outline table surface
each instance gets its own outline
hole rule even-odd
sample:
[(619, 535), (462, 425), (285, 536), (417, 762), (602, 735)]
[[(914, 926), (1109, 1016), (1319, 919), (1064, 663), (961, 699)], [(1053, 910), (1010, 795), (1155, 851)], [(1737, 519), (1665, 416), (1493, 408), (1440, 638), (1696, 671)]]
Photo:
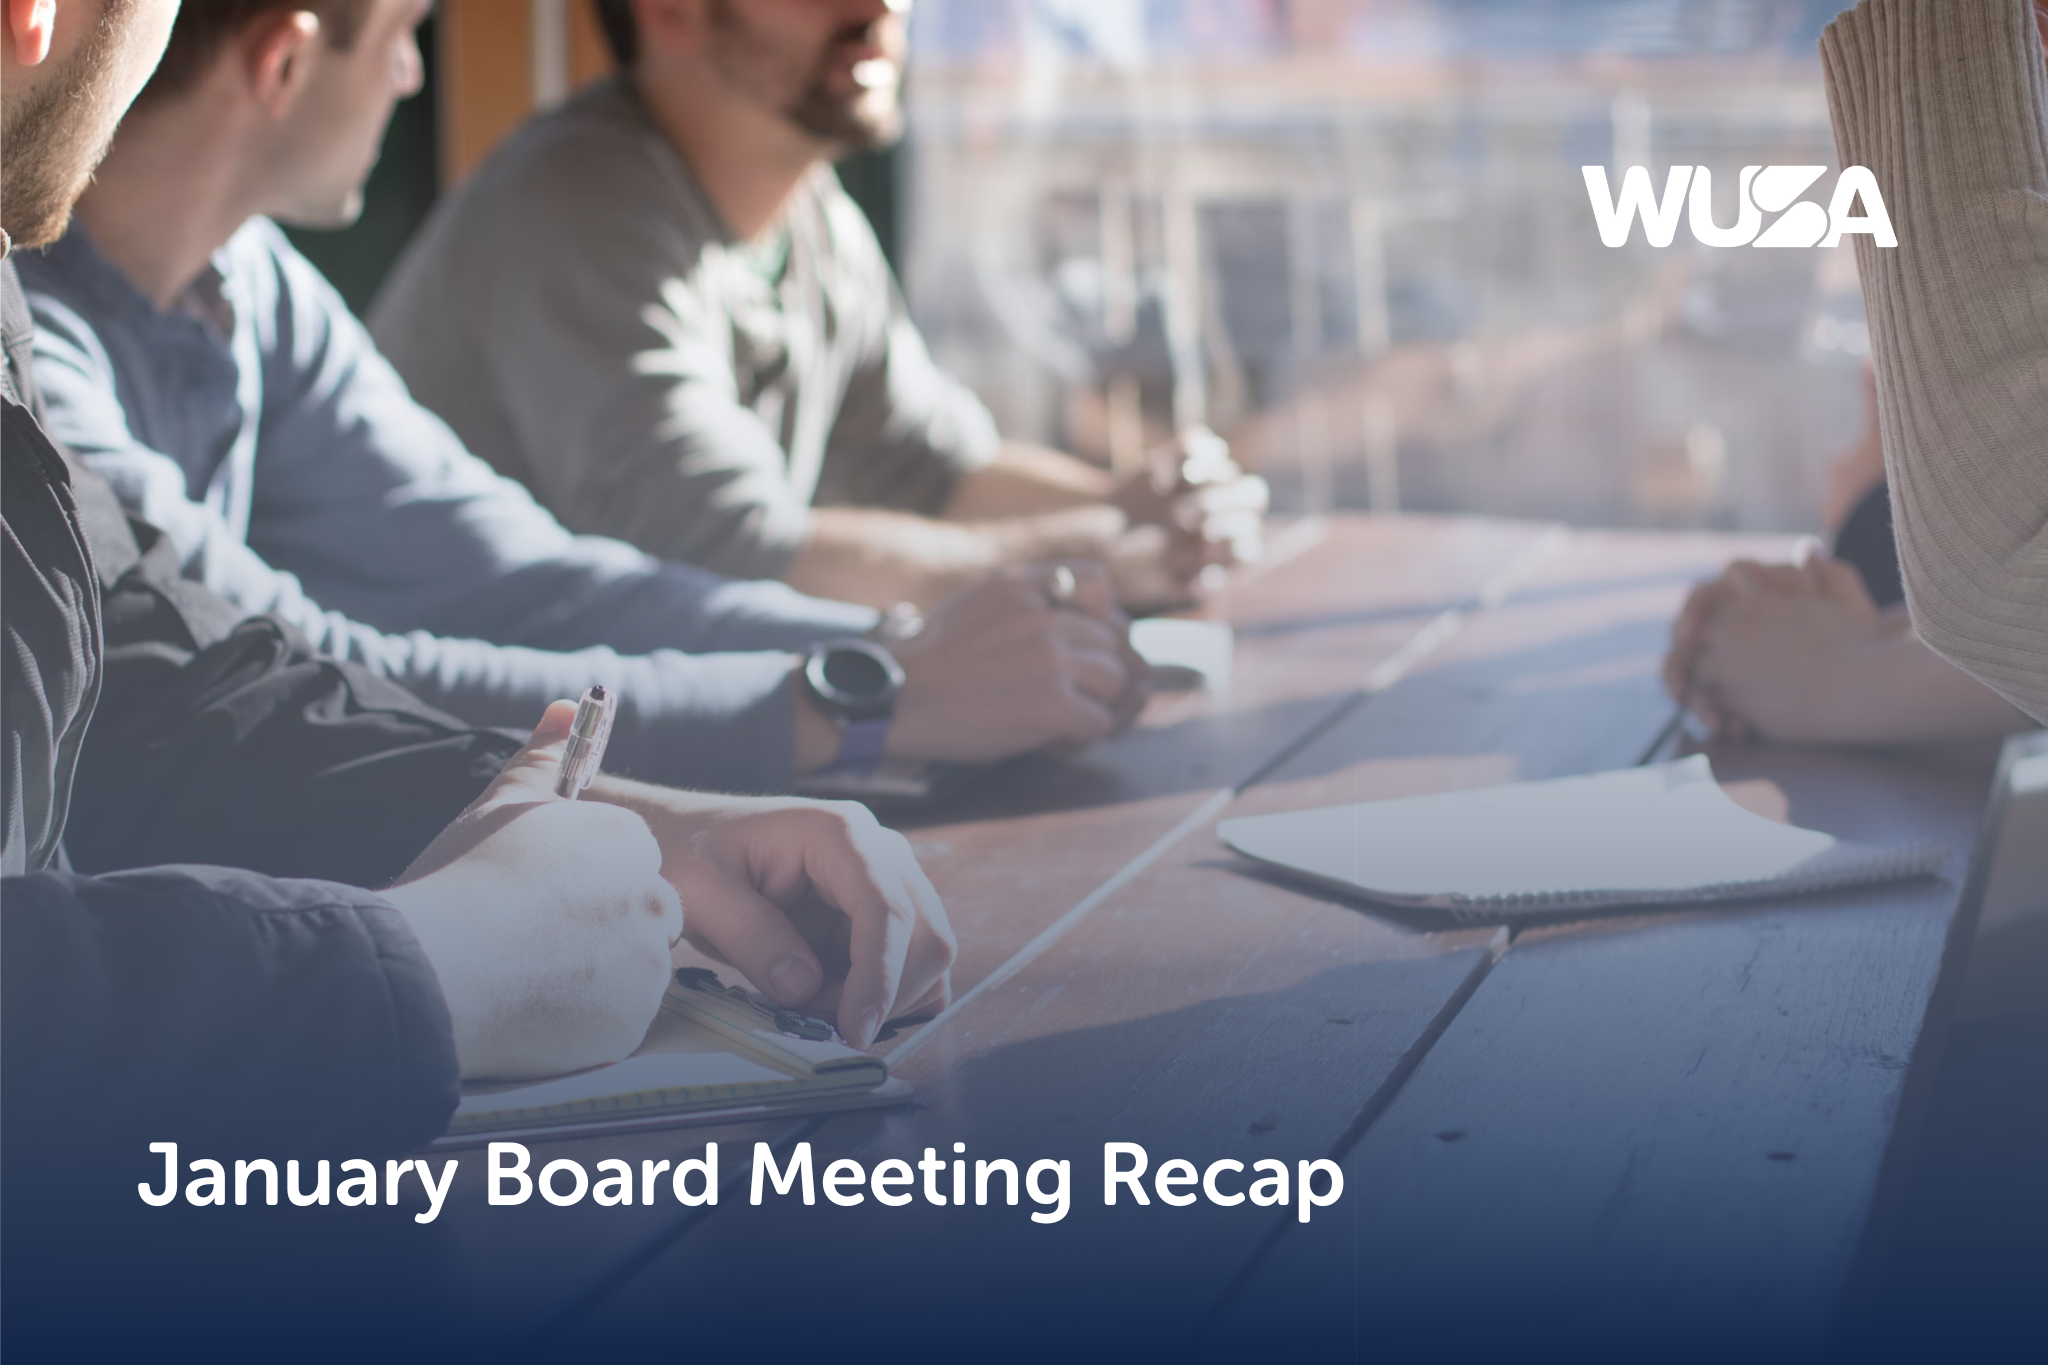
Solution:
[[(550, 1334), (631, 1350), (691, 1305), (762, 1302), (763, 1275), (798, 1265), (805, 1320), (827, 1325), (898, 1313), (1019, 1343), (1079, 1330), (1248, 1354), (1286, 1335), (1360, 1345), (1406, 1333), (1449, 1349), (1501, 1338), (1711, 1341), (1768, 1327), (1782, 1344), (1826, 1335), (1880, 1236), (1937, 1044), (1958, 887), (1991, 767), (1984, 748), (1853, 754), (1755, 746), (1715, 748), (1716, 771), (1751, 804), (1848, 838), (1939, 838), (1955, 851), (1949, 877), (1790, 902), (1508, 929), (1405, 918), (1263, 876), (1220, 846), (1213, 827), (1225, 817), (1622, 767), (1643, 760), (1671, 714), (1655, 673), (1682, 592), (1736, 553), (1783, 555), (1787, 541), (1714, 535), (1600, 532), (1491, 520), (1355, 517), (1296, 523), (1212, 608), (1238, 630), (1231, 691), (1158, 697), (1134, 732), (1076, 759), (1018, 761), (906, 831), (946, 902), (961, 943), (952, 1008), (881, 1048), (919, 1097), (901, 1110), (537, 1144), (533, 1160), (680, 1159), (717, 1140), (727, 1184), (717, 1208), (484, 1207), (481, 1153), (471, 1154), (440, 1222), (424, 1283), (488, 1336)], [(812, 1143), (815, 1160), (944, 1157), (1072, 1160), (1074, 1206), (1060, 1224), (1035, 1225), (1021, 1208), (746, 1203), (754, 1142)], [(1101, 1206), (1101, 1146), (1139, 1142), (1153, 1159), (1336, 1160), (1346, 1177), (1342, 1201), (1303, 1226), (1290, 1208)]]

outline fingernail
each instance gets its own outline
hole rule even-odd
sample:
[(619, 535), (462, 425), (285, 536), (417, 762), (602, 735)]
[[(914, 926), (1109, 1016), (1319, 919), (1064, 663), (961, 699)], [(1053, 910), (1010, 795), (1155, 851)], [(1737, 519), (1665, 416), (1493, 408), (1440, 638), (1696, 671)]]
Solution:
[(860, 1017), (858, 1032), (858, 1041), (861, 1046), (866, 1046), (872, 1043), (880, 1030), (882, 1013), (880, 1007), (872, 1007)]
[(804, 959), (792, 955), (778, 963), (768, 972), (768, 982), (772, 994), (786, 1003), (797, 1003), (809, 998), (815, 988), (814, 971)]

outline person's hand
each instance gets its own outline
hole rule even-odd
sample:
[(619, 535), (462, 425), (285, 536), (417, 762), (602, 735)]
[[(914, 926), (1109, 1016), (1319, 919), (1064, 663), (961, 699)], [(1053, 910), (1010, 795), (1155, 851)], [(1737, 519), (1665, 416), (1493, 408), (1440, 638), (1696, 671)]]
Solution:
[[(1908, 626), (1903, 614), (1879, 612), (1854, 568), (1839, 561), (1818, 556), (1799, 566), (1738, 562), (1694, 597), (1705, 604), (1691, 620), (1681, 696), (1719, 734), (1800, 742), (1830, 742), (1853, 732), (1873, 651)], [(1667, 685), (1674, 683), (1677, 669), (1667, 660)]]
[(575, 707), (565, 700), (549, 707), (532, 738), (477, 801), (432, 843), (385, 896), (403, 914), (436, 974), (452, 1021), (456, 1052), (463, 1077), (516, 1078), (557, 1074), (623, 1058), (640, 1044), (669, 981), (671, 948), (682, 932), (682, 910), (675, 891), (661, 876), (662, 852), (643, 819), (615, 806), (556, 800), (552, 790)]
[(1227, 445), (1206, 430), (1194, 430), (1150, 455), (1145, 469), (1123, 481), (1112, 499), (1131, 524), (1108, 553), (1120, 603), (1134, 611), (1182, 605), (1199, 597), (1205, 570), (1251, 561), (1261, 553), (1264, 517), (1270, 500), (1265, 480), (1246, 473), (1229, 458)]
[(1105, 739), (1130, 724), (1145, 703), (1148, 669), (1129, 644), (1128, 624), (1116, 608), (1107, 573), (1097, 564), (1031, 565), (1004, 570), (945, 601), (927, 617), (921, 633), (892, 649), (906, 672), (886, 748), (891, 756), (949, 761), (990, 761), (1046, 747), (1077, 748)]
[(843, 1038), (866, 1047), (889, 1018), (933, 1012), (948, 1004), (955, 941), (942, 904), (903, 836), (883, 827), (859, 803), (703, 795), (602, 778), (591, 790), (597, 800), (618, 802), (644, 818), (661, 846), (662, 872), (687, 906), (690, 940), (738, 968), (751, 983), (783, 1005), (834, 1018)]
[(1705, 628), (1722, 600), (1729, 592), (1728, 571), (1721, 576), (1695, 585), (1674, 622), (1671, 641), (1661, 671), (1666, 690), (1675, 701), (1693, 708), (1711, 727), (1712, 719), (1695, 704), (1694, 673), (1704, 641)]

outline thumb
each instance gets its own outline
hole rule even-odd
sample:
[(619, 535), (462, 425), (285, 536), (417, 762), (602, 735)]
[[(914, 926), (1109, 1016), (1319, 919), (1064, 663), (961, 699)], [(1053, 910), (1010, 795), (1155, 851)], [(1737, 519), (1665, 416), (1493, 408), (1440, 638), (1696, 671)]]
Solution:
[(473, 810), (485, 810), (510, 804), (552, 800), (567, 739), (576, 713), (577, 703), (559, 699), (549, 704), (527, 742), (509, 761), (479, 799)]
[(570, 734), (579, 704), (566, 698), (548, 704), (527, 743), (527, 750), (552, 746), (560, 746)]

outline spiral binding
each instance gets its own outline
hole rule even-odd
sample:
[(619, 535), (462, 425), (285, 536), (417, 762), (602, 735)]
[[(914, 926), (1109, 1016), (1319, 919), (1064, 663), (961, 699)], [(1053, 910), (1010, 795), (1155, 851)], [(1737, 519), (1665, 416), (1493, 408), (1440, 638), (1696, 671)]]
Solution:
[(1940, 843), (1922, 842), (1909, 844), (1841, 846), (1819, 856), (1809, 870), (1791, 875), (1727, 882), (1673, 890), (1561, 891), (1472, 895), (1461, 893), (1435, 896), (1410, 904), (1447, 911), (1461, 921), (1472, 922), (1548, 912), (1701, 906), (1782, 896), (1802, 896), (1941, 873), (1950, 860), (1950, 851)]

